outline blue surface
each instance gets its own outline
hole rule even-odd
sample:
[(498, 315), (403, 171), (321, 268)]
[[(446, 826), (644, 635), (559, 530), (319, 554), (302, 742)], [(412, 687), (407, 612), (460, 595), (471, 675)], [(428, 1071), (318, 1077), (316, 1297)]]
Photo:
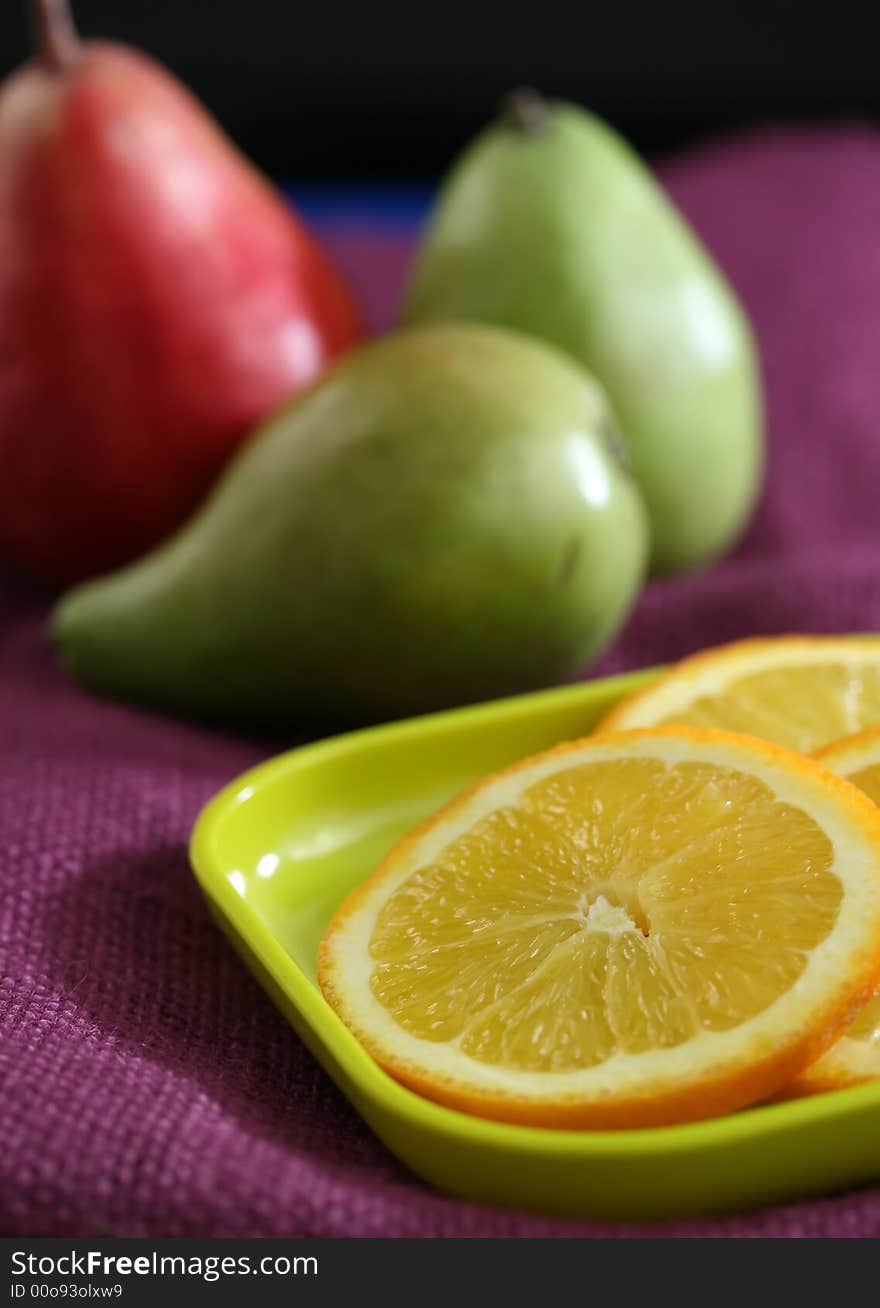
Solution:
[(395, 227), (410, 229), (422, 223), (430, 207), (435, 189), (432, 183), (398, 183), (392, 182), (372, 184), (353, 182), (317, 183), (293, 182), (282, 184), (282, 190), (293, 202), (306, 220), (317, 225), (338, 224), (375, 225), (379, 227)]

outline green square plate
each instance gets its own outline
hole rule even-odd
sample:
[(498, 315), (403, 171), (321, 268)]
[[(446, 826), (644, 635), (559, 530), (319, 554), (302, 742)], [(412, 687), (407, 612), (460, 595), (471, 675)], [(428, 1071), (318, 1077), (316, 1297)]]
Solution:
[(880, 1083), (779, 1105), (761, 1106), (722, 1119), (661, 1129), (609, 1132), (558, 1131), (492, 1123), (435, 1105), (399, 1085), (376, 1065), (322, 998), (315, 979), (317, 945), (336, 906), (372, 869), (401, 835), (474, 779), (532, 753), (587, 733), (611, 705), (645, 681), (646, 673), (581, 684), (361, 731), (294, 750), (256, 767), (225, 788), (201, 813), (192, 836), (191, 861), (209, 906), (230, 939), (307, 1045), (387, 1147), (412, 1170), (439, 1189), (474, 1200), (574, 1217), (652, 1219), (754, 1206), (832, 1190), (880, 1176)]

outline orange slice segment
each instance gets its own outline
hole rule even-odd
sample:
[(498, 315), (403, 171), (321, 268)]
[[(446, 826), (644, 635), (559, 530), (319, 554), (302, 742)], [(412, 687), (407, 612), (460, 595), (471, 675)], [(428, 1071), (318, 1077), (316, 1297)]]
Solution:
[[(880, 1078), (880, 992), (876, 994), (828, 1052), (804, 1071), (788, 1089), (789, 1094), (803, 1095), (843, 1088)], [(880, 806), (880, 729), (875, 728), (834, 743), (821, 751), (820, 758), (823, 763), (858, 786), (876, 803)]]
[(821, 1053), (872, 993), (880, 968), (880, 812), (863, 794), (816, 763), (755, 740), (705, 730), (668, 728), (576, 742), (518, 764), (469, 790), (402, 841), (334, 916), (319, 950), (318, 977), (328, 1001), (378, 1062), (395, 1077), (430, 1098), (486, 1117), (554, 1126), (620, 1127), (667, 1123), (721, 1114), (771, 1094)]
[(615, 707), (598, 726), (597, 731), (610, 731), (672, 723), (712, 727), (756, 736), (807, 754), (835, 740), (880, 722), (880, 637), (790, 637), (744, 640), (687, 657)]

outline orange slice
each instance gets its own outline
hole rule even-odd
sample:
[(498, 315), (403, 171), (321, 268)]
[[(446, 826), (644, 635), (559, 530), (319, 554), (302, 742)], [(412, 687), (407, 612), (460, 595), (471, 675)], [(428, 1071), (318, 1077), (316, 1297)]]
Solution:
[(791, 637), (748, 639), (688, 657), (615, 707), (598, 726), (598, 731), (647, 727), (667, 723), (706, 726), (758, 736), (807, 754), (835, 740), (880, 722), (880, 637)]
[(366, 1048), (391, 1075), (431, 1099), (487, 1118), (552, 1126), (619, 1127), (669, 1123), (717, 1115), (769, 1096), (823, 1051), (872, 994), (880, 972), (880, 811), (858, 789), (809, 760), (756, 740), (700, 729), (670, 728), (583, 740), (522, 762), (469, 789), (396, 846), (375, 873), (338, 909), (319, 948), (318, 975), (323, 994)]
[[(876, 993), (855, 1021), (825, 1055), (806, 1069), (787, 1090), (791, 1095), (803, 1095), (847, 1087), (880, 1078), (880, 993)], [(821, 751), (820, 758), (823, 763), (858, 786), (876, 803), (880, 805), (880, 729), (875, 728), (836, 742)]]

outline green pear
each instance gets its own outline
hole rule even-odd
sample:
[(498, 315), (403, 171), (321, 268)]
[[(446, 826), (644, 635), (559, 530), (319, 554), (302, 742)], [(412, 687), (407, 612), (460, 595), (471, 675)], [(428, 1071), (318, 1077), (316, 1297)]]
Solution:
[(600, 387), (564, 354), (526, 337), (486, 327), (465, 325), (420, 328), (378, 341), (348, 358), (266, 425), (234, 461), (198, 514), (168, 543), (132, 566), (73, 590), (55, 611), (53, 632), (62, 660), (76, 676), (98, 692), (228, 725), (286, 730), (308, 724), (333, 726), (384, 719), (507, 693), (571, 677), (612, 638), (633, 602), (647, 561), (647, 527), (639, 493), (620, 460), (608, 406)]
[(697, 238), (628, 145), (601, 120), (569, 104), (547, 105), (529, 92), (512, 97), (506, 116), (477, 139), (455, 165), (442, 190), (417, 261), (404, 306), (405, 321), (474, 320), (518, 329), (559, 346), (588, 368), (604, 386), (619, 421), (651, 520), (652, 567), (660, 573), (706, 564), (729, 546), (743, 529), (755, 501), (762, 467), (762, 425), (759, 377), (750, 327), (732, 291)]

